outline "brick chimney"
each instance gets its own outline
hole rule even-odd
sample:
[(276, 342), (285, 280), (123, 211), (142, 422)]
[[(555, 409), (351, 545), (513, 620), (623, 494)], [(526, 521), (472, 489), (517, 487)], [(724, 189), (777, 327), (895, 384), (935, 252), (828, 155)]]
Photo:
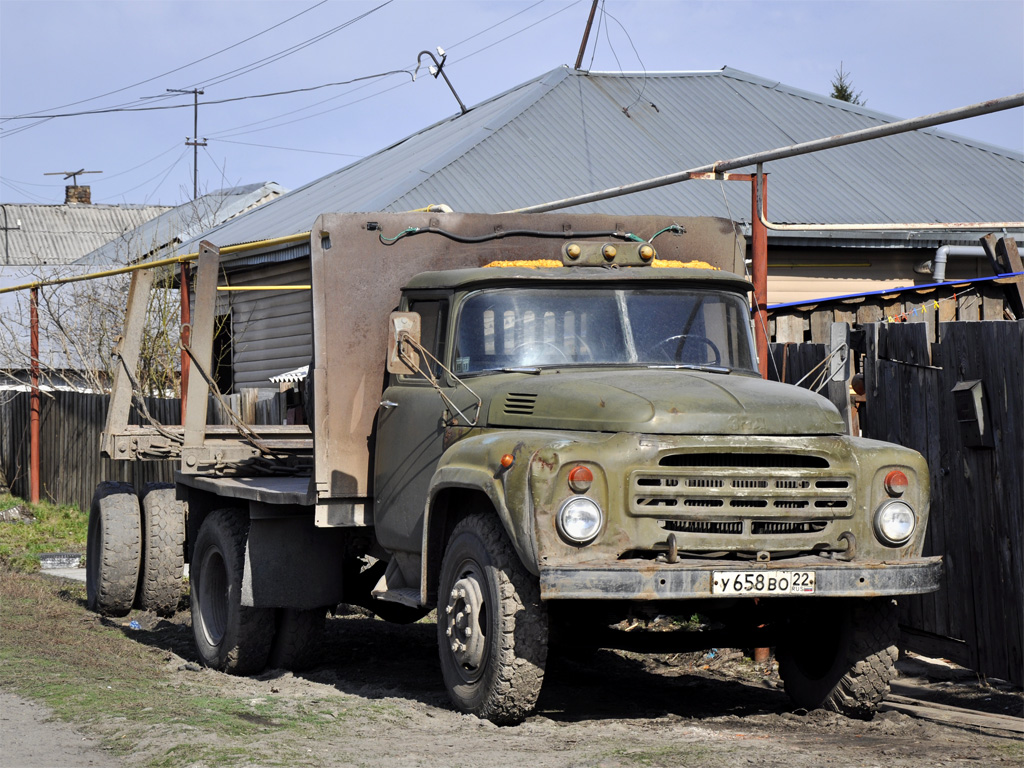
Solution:
[(82, 204), (87, 205), (91, 204), (91, 190), (89, 186), (85, 185), (80, 186), (72, 185), (65, 186), (66, 193), (65, 204)]

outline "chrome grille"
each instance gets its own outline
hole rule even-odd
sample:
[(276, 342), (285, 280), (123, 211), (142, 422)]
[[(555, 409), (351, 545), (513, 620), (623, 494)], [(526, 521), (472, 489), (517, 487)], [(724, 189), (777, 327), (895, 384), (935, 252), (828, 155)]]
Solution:
[[(842, 473), (829, 473), (829, 460), (815, 455), (785, 454), (676, 453), (663, 456), (655, 468), (633, 470), (630, 484), (630, 514), (642, 517), (658, 517), (661, 521), (703, 519), (705, 510), (728, 510), (729, 516), (757, 523), (745, 529), (752, 534), (790, 533), (796, 534), (821, 532), (825, 527), (814, 522), (852, 517), (855, 509), (855, 483), (853, 478)], [(785, 525), (773, 528), (777, 520)]]

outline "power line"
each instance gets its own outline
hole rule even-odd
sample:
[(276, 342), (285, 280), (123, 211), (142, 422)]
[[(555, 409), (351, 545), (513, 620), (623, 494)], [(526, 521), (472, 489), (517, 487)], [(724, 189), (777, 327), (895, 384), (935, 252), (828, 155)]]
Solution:
[(455, 66), (476, 55), (486, 51), (518, 35), (531, 29), (579, 4), (583, 0), (575, 0), (562, 8), (536, 21), (529, 25), (471, 53), (464, 56), (452, 62), (449, 66)]
[[(161, 111), (222, 104), (255, 99), (267, 98), (319, 90), (325, 88), (342, 86), (362, 81), (381, 78), (396, 74), (408, 74), (412, 79), (412, 73), (407, 70), (392, 70), (390, 71), (363, 76), (348, 80), (295, 89), (196, 102), (192, 105), (184, 104), (164, 105), (144, 107), (120, 107), (38, 116), (29, 116), (17, 115), (0, 118), (4, 120), (36, 119), (40, 117), (48, 119), (63, 118), (105, 114), (136, 112)], [(184, 93), (193, 93), (192, 90), (179, 90)]]
[[(404, 82), (397, 85), (384, 89), (364, 98), (351, 101), (341, 105), (293, 120), (287, 121), (248, 131), (239, 130), (297, 113), (329, 102), (367, 86), (361, 86), (338, 95), (304, 107), (269, 118), (213, 132), (212, 136), (238, 136), (285, 126), (324, 115), (386, 93), (410, 83)], [(578, 4), (583, 0), (576, 1), (545, 17), (459, 59), (450, 63), (449, 66), (454, 66), (540, 24)], [(493, 29), (546, 1), (542, 0), (481, 31), (450, 46), (449, 50)], [(396, 72), (403, 72), (408, 70), (396, 70)]]
[(163, 169), (153, 176), (138, 184), (130, 188), (115, 194), (104, 196), (98, 200), (109, 200), (121, 198), (128, 193), (145, 186), (155, 179), (162, 175), (166, 176), (187, 154), (187, 149), (184, 149), (178, 156), (169, 166)]
[(22, 189), (15, 183), (8, 179), (3, 181), (11, 188), (25, 197), (41, 204), (52, 204), (47, 200), (35, 194)]
[(211, 87), (254, 71), (300, 51), (341, 31), (392, 3), (395, 0), (387, 0), (383, 3), (325, 32), (264, 58), (212, 78), (195, 83), (191, 87)]
[(69, 107), (106, 97), (159, 79), (175, 73), (228, 51), (265, 34), (305, 14), (326, 3), (329, 0), (321, 0), (306, 9), (264, 30), (220, 50), (163, 73), (123, 87), (89, 98), (50, 108), (26, 114), (28, 116), (37, 115), (41, 113)]
[(208, 139), (208, 141), (240, 145), (262, 148), (318, 154), (336, 156), (358, 158), (365, 157), (363, 155), (297, 148), (254, 143), (248, 142), (234, 141), (227, 139)]
[[(279, 123), (262, 128), (258, 128), (247, 131), (241, 131), (225, 134), (229, 136), (237, 136), (282, 127), (316, 117), (324, 115), (387, 93), (401, 87), (408, 86), (410, 82), (401, 82), (401, 83), (371, 94), (362, 98), (353, 100), (329, 109), (299, 118)], [(309, 107), (280, 115), (277, 117), (284, 117), (290, 114), (294, 114)], [(253, 123), (249, 125), (254, 125), (258, 123)]]

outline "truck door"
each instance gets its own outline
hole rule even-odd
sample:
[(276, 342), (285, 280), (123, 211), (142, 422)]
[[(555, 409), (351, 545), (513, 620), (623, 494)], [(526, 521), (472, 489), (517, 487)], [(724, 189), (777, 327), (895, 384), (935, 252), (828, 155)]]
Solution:
[[(445, 407), (437, 392), (421, 375), (392, 375), (384, 391), (377, 418), (374, 475), (374, 521), (378, 542), (390, 551), (420, 552), (422, 544), (422, 521), (428, 486), (443, 449), (444, 419)], [(438, 359), (444, 359), (448, 312), (448, 300), (444, 298), (410, 300), (408, 309), (421, 315), (421, 344)], [(442, 373), (432, 361), (425, 361), (442, 385), (446, 386)]]

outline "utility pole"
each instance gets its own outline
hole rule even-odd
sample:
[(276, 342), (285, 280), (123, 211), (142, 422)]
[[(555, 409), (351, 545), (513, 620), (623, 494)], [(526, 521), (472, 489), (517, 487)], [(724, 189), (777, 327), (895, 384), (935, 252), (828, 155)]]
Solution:
[(598, 0), (593, 0), (593, 2), (585, 29), (575, 66), (575, 70), (580, 70), (583, 58), (589, 37), (592, 25), (598, 5)]
[(189, 90), (175, 89), (167, 89), (167, 92), (180, 93), (192, 93), (194, 97), (194, 133), (191, 141), (186, 137), (185, 145), (194, 147), (194, 170), (193, 177), (194, 181), (193, 196), (194, 201), (198, 196), (198, 148), (207, 146), (206, 139), (200, 141), (198, 137), (198, 95), (204, 95), (204, 90), (194, 89)]

